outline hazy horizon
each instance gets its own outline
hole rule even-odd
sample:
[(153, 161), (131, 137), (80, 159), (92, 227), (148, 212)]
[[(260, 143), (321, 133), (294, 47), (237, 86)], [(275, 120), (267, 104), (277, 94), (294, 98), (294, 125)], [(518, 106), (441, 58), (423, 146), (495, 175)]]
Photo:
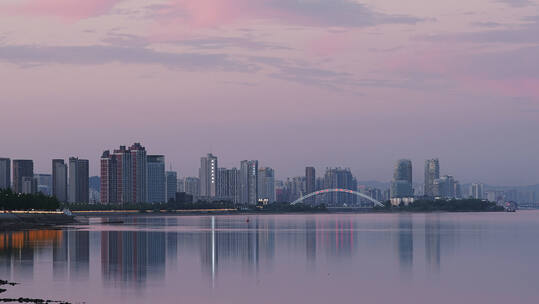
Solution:
[(79, 156), (90, 160), (90, 175), (98, 175), (100, 153), (140, 141), (150, 154), (163, 154), (181, 176), (198, 175), (200, 157), (211, 151), (219, 157), (219, 167), (238, 167), (242, 159), (258, 159), (261, 165), (275, 168), (278, 178), (303, 175), (306, 167), (349, 167), (359, 180), (390, 181), (396, 160), (407, 157), (413, 161), (415, 182), (422, 182), (425, 159), (440, 158), (441, 174), (453, 175), (458, 181), (513, 186), (539, 184), (539, 143), (536, 134), (539, 129), (539, 0), (474, 0), (445, 3), (417, 0), (403, 1), (303, 0), (94, 0), (81, 3), (69, 0), (3, 0), (0, 4), (0, 77), (2, 84), (0, 119), (3, 132), (0, 157), (34, 160), (36, 173), (51, 172), (51, 159)]

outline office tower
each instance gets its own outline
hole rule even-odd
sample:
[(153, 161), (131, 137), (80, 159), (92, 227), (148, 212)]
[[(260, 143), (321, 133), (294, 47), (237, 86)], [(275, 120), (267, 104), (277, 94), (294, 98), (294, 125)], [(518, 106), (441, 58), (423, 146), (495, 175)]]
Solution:
[(186, 192), (185, 189), (185, 179), (183, 178), (178, 178), (177, 183), (177, 192)]
[[(357, 189), (357, 182), (353, 176), (349, 168), (344, 169), (342, 168), (327, 168), (324, 177), (324, 189), (346, 189), (356, 191)], [(324, 200), (328, 205), (354, 205), (357, 201), (356, 196), (341, 192), (333, 192), (325, 195)]]
[(413, 197), (412, 167), (412, 161), (405, 159), (400, 159), (396, 164), (394, 169), (394, 173), (393, 180), (391, 186), (391, 198), (406, 198)]
[(474, 183), (471, 185), (470, 192), (470, 197), (474, 198), (475, 199), (483, 199), (484, 197), (484, 185), (480, 183)]
[[(314, 167), (306, 167), (306, 171), (305, 178), (306, 181), (305, 194), (309, 194), (315, 192), (316, 190), (316, 172)], [(314, 204), (316, 199), (315, 197), (311, 197), (304, 202), (307, 204)]]
[(437, 196), (434, 188), (435, 180), (440, 178), (440, 172), (439, 161), (440, 160), (436, 159), (425, 160), (425, 183), (424, 187), (425, 187), (424, 195), (429, 197), (433, 197)]
[(299, 177), (287, 178), (287, 179), (285, 183), (285, 186), (289, 201), (292, 202), (302, 197), (302, 196), (306, 195), (306, 177), (304, 176), (297, 176)]
[(166, 201), (168, 202), (171, 200), (175, 200), (176, 196), (178, 181), (177, 176), (177, 172), (171, 171), (167, 171), (166, 174)]
[(110, 151), (104, 151), (100, 160), (101, 172), (101, 203), (138, 203), (146, 201), (147, 183), (147, 157), (145, 148), (138, 143), (134, 143), (131, 147), (122, 146), (111, 153)]
[(34, 177), (36, 181), (37, 185), (37, 192), (43, 194), (47, 196), (51, 196), (52, 194), (52, 175), (48, 174), (35, 174)]
[(196, 201), (197, 197), (199, 197), (200, 189), (200, 182), (199, 178), (195, 177), (187, 177), (185, 178), (184, 187), (185, 193), (186, 193), (193, 196), (195, 201)]
[(147, 170), (146, 149), (139, 143), (135, 143), (129, 148), (131, 155), (132, 166), (133, 182), (133, 193), (132, 197), (134, 202), (146, 202), (147, 196)]
[(89, 161), (84, 159), (80, 159), (75, 157), (69, 157), (69, 170), (68, 197), (68, 201), (71, 203), (89, 203)]
[(147, 194), (148, 196), (146, 201), (152, 203), (161, 203), (166, 202), (166, 188), (165, 165), (165, 157), (162, 155), (147, 155)]
[[(33, 168), (33, 160), (13, 160), (13, 185), (12, 185), (14, 193), (32, 193), (35, 191), (27, 191), (23, 192), (23, 178), (28, 177), (32, 180), (34, 175)], [(25, 190), (29, 190), (27, 186)], [(26, 182), (28, 183), (28, 179)]]
[(63, 159), (52, 159), (52, 195), (61, 202), (67, 202), (68, 198), (68, 169), (67, 164), (65, 164)]
[(21, 191), (20, 193), (25, 194), (33, 194), (37, 193), (37, 183), (36, 179), (32, 176), (33, 177), (27, 176), (23, 176), (22, 178)]
[(451, 176), (445, 175), (440, 178), (435, 180), (434, 183), (433, 192), (435, 197), (439, 197), (444, 198), (451, 199), (456, 197), (455, 192), (455, 184), (457, 181), (456, 182), (453, 176)]
[(275, 174), (273, 169), (268, 167), (258, 169), (258, 200), (264, 203), (273, 203), (276, 201), (275, 186)]
[(236, 168), (229, 169), (223, 168), (217, 168), (217, 196), (222, 200), (230, 201), (234, 203), (239, 203), (239, 170)]
[(8, 158), (0, 158), (0, 190), (5, 189), (11, 188), (11, 160)]
[(462, 192), (460, 182), (455, 180), (454, 183), (454, 189), (453, 194), (454, 192), (454, 198), (459, 199), (463, 198), (462, 197)]
[(199, 171), (200, 187), (200, 197), (215, 197), (217, 194), (217, 174), (218, 162), (217, 157), (210, 153), (205, 157), (201, 157), (201, 163)]
[(253, 160), (249, 161), (245, 160), (241, 162), (239, 184), (240, 191), (239, 196), (239, 200), (240, 204), (256, 205), (258, 202), (258, 160)]

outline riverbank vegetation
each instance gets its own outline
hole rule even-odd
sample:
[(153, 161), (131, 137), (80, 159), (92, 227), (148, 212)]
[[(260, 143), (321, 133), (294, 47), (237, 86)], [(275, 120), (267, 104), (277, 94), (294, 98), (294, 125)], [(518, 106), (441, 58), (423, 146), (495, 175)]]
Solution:
[(307, 212), (312, 212), (316, 213), (321, 212), (326, 212), (328, 211), (325, 205), (323, 204), (312, 206), (304, 204), (297, 204), (293, 205), (289, 203), (277, 203), (264, 205), (260, 205), (256, 207), (250, 208), (250, 211), (260, 212), (279, 213), (284, 213)]
[(504, 211), (503, 207), (499, 206), (495, 203), (477, 199), (445, 200), (441, 199), (437, 200), (430, 200), (420, 199), (422, 200), (417, 200), (407, 206), (402, 205), (400, 206), (391, 206), (389, 201), (383, 204), (386, 207), (375, 207), (374, 211), (393, 211), (400, 212), (398, 211), (413, 212), (434, 212), (438, 211), (451, 212), (491, 212)]
[(6, 190), (0, 190), (0, 209), (3, 210), (55, 210), (60, 208), (60, 202), (55, 198), (45, 195), (41, 193), (37, 194), (18, 194), (14, 193), (10, 188)]
[(77, 203), (66, 203), (62, 206), (73, 211), (127, 211), (147, 211), (180, 210), (223, 209), (234, 209), (238, 208), (231, 201), (215, 201), (213, 202), (199, 201), (197, 202), (183, 202), (179, 203), (175, 202), (161, 203), (141, 203), (119, 204), (99, 204)]

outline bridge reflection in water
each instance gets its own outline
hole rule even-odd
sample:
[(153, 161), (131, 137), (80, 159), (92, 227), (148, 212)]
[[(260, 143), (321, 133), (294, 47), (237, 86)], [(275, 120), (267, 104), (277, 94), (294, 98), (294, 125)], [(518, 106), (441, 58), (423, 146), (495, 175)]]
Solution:
[[(354, 215), (311, 215), (286, 216), (253, 216), (248, 223), (243, 216), (193, 217), (139, 217), (125, 218), (125, 225), (96, 226), (88, 230), (52, 230), (0, 233), (0, 273), (15, 279), (32, 280), (36, 261), (40, 261), (39, 267), (52, 267), (50, 280), (61, 281), (75, 280), (80, 281), (89, 280), (90, 269), (99, 271), (99, 276), (105, 285), (115, 287), (130, 286), (143, 287), (148, 281), (157, 282), (165, 280), (167, 272), (176, 272), (181, 276), (182, 269), (192, 267), (192, 263), (185, 264), (184, 260), (192, 262), (197, 260), (200, 266), (199, 273), (208, 278), (209, 287), (219, 283), (220, 274), (240, 269), (244, 275), (255, 276), (261, 272), (271, 272), (279, 256), (280, 261), (291, 255), (298, 261), (304, 260), (306, 269), (312, 271), (321, 266), (318, 259), (337, 264), (354, 260), (369, 263), (370, 255), (394, 251), (403, 273), (409, 272), (415, 261), (417, 237), (425, 244), (424, 256), (427, 269), (433, 273), (440, 272), (442, 239), (440, 233), (440, 220), (434, 215), (426, 217), (423, 235), (414, 232), (414, 221), (410, 215), (392, 216), (391, 220), (377, 221), (377, 217), (368, 216), (360, 220)], [(395, 240), (395, 246), (391, 250), (391, 239)]]

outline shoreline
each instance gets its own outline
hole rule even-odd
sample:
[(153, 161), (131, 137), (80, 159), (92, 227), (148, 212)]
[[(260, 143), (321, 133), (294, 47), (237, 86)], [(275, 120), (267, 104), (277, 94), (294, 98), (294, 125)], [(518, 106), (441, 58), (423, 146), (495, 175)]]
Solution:
[(62, 225), (66, 225), (73, 224), (77, 223), (74, 216), (67, 215), (61, 214), (24, 214), (2, 213), (0, 216), (0, 231), (13, 231), (33, 229), (53, 228), (58, 227)]

